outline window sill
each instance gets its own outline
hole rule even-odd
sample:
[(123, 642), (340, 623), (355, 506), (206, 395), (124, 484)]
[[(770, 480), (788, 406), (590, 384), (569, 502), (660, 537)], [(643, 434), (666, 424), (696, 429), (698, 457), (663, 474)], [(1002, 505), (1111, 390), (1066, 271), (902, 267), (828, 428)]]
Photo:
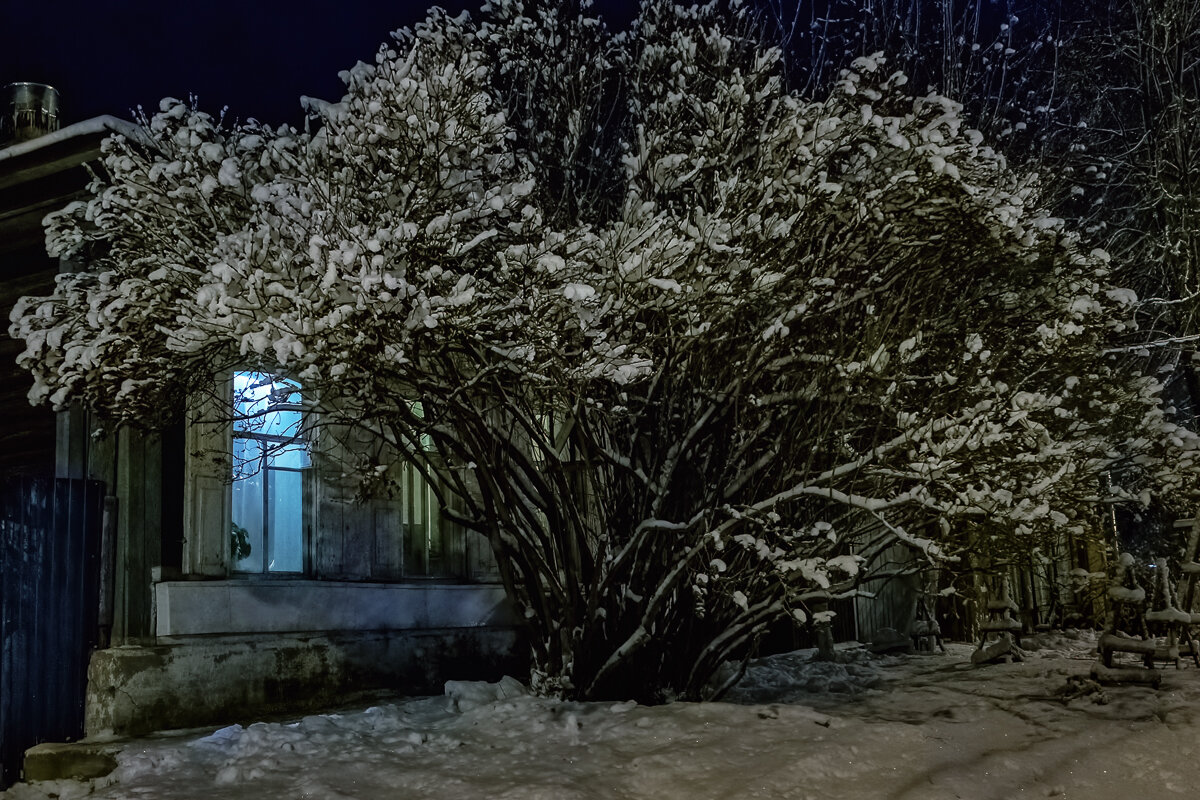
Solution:
[(371, 631), (464, 628), (512, 624), (513, 616), (501, 586), (490, 584), (433, 583), (427, 582), (402, 584), (328, 581), (297, 577), (273, 577), (265, 579), (256, 576), (223, 580), (195, 581), (166, 581), (155, 584), (156, 635), (169, 637), (201, 635), (341, 631)]

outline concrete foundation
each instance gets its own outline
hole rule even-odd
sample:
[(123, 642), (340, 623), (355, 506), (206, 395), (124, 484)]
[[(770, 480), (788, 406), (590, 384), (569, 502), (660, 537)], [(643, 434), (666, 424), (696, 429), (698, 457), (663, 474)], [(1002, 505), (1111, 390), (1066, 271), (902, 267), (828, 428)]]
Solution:
[(124, 743), (118, 742), (95, 743), (82, 742), (78, 743), (43, 743), (26, 750), (23, 765), (23, 780), (27, 782), (58, 780), (87, 780), (102, 777), (112, 772), (117, 766), (116, 756), (124, 748)]
[(523, 677), (528, 673), (527, 651), (515, 628), (487, 627), (371, 632), (339, 632), (261, 636), (216, 636), (155, 646), (125, 646), (94, 652), (89, 667), (85, 728), (88, 739), (144, 735), (158, 730), (251, 722), (267, 716), (304, 712), (351, 702), (369, 692), (392, 691), (403, 694), (440, 693), (445, 679), (497, 680), (505, 674)]

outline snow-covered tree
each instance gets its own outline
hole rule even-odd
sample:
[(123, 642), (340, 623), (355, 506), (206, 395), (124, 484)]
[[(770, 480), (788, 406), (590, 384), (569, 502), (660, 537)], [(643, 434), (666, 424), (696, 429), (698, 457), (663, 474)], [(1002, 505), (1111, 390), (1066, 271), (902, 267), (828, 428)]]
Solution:
[[(1196, 299), (1195, 187), (1197, 79), (1192, 67), (1200, 40), (1200, 14), (1191, 0), (1135, 0), (1126, 3), (1005, 0), (985, 4), (969, 0), (878, 0), (866, 4), (831, 0), (767, 0), (765, 25), (790, 53), (793, 78), (810, 92), (827, 85), (855, 56), (886, 50), (916, 86), (931, 87), (964, 103), (963, 119), (983, 132), (1013, 164), (1042, 173), (1044, 204), (1083, 232), (1088, 242), (1113, 254), (1114, 280), (1138, 292), (1138, 329), (1126, 338), (1126, 356), (1160, 377), (1174, 406), (1169, 416), (1194, 430), (1200, 387), (1194, 354)], [(1157, 506), (1150, 514), (1134, 513), (1136, 533), (1124, 521), (1118, 526), (1155, 552), (1178, 548), (1169, 531), (1170, 512)]]
[(24, 299), (12, 316), (39, 402), (86, 402), (125, 422), (162, 421), (234, 367), (295, 378), (313, 400), (306, 426), (371, 437), (353, 468), (377, 491), (395, 460), (411, 460), (445, 495), (447, 514), (489, 536), (510, 595), (529, 623), (537, 689), (577, 697), (707, 697), (721, 691), (718, 666), (748, 652), (766, 626), (788, 616), (802, 623), (832, 597), (851, 592), (864, 554), (851, 545), (900, 540), (938, 561), (984, 542), (1025, 551), (1062, 529), (1088, 535), (1101, 493), (1099, 474), (1126, 465), (1116, 499), (1193, 491), (1197, 440), (1165, 419), (1154, 378), (1132, 374), (1104, 353), (1132, 324), (1133, 293), (1110, 284), (1108, 258), (1040, 211), (1037, 181), (1011, 172), (945, 96), (905, 94), (905, 79), (877, 58), (860, 58), (821, 102), (787, 91), (778, 51), (761, 46), (744, 11), (648, 2), (630, 34), (613, 37), (578, 8), (511, 1), (486, 6), (480, 23), (438, 12), (344, 75), (348, 93), (338, 104), (310, 103), (317, 133), (222, 123), (171, 99), (145, 125), (146, 141), (111, 137), (89, 196), (48, 219), (50, 252), (87, 261), (87, 270), (62, 276), (52, 297)]

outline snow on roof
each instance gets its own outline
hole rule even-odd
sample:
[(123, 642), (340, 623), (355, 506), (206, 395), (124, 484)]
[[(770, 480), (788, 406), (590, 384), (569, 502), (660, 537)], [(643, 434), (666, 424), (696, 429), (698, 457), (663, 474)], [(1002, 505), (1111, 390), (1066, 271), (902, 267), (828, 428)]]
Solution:
[(22, 142), (0, 150), (0, 162), (19, 157), (49, 147), (75, 139), (98, 134), (118, 133), (130, 138), (139, 139), (145, 136), (137, 125), (110, 115), (103, 115), (76, 123), (28, 141)]

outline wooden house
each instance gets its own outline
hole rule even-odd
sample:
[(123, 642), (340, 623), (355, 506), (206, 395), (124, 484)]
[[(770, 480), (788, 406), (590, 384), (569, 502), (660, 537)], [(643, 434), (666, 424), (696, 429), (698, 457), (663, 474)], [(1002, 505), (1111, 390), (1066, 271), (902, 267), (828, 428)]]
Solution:
[[(0, 666), (0, 757), (10, 778), (16, 745), (62, 738), (134, 735), (161, 729), (250, 720), (256, 716), (323, 706), (374, 691), (421, 693), (440, 690), (445, 679), (494, 679), (523, 667), (524, 650), (485, 540), (443, 521), (431, 490), (414, 470), (397, 467), (403, 491), (392, 499), (357, 503), (321, 443), (302, 440), (291, 428), (303, 403), (303, 388), (250, 372), (225, 376), (215, 392), (231, 405), (158, 432), (104, 428), (82, 407), (56, 413), (27, 404), (30, 379), (13, 361), (22, 344), (0, 336), (0, 477), (9, 488), (0, 531), (4, 661)], [(0, 307), (6, 319), (18, 296), (50, 293), (57, 272), (87, 267), (46, 257), (40, 220), (84, 191), (106, 135), (138, 135), (135, 125), (102, 116), (0, 150)], [(57, 548), (54, 524), (36, 531), (22, 505), (59, 506), (43, 497), (73, 489), (90, 504), (79, 547)], [(33, 731), (58, 683), (82, 682), (86, 666), (86, 689), (66, 691), (67, 725)], [(70, 659), (79, 667), (59, 681), (45, 677), (46, 658)], [(51, 602), (69, 583), (72, 606), (50, 611)], [(69, 636), (55, 632), (66, 619), (82, 620)], [(249, 411), (256, 425), (232, 422), (234, 411)]]

